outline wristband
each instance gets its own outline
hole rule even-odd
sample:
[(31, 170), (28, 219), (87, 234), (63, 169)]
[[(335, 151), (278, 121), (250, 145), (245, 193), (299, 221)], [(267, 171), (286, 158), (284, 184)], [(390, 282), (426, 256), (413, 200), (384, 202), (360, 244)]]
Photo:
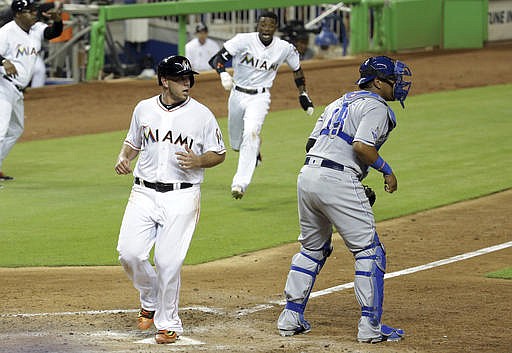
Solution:
[(371, 163), (371, 167), (381, 172), (385, 175), (390, 175), (393, 173), (391, 168), (387, 162), (383, 160), (383, 159), (380, 155), (372, 165)]
[(298, 78), (294, 80), (297, 87), (299, 88), (303, 86), (305, 86), (305, 78), (303, 77), (299, 77), (301, 78)]

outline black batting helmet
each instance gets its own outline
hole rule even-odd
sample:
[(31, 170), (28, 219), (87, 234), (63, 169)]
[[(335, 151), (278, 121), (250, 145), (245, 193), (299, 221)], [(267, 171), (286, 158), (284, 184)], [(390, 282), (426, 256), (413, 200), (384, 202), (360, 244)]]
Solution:
[(36, 1), (34, 0), (13, 0), (11, 4), (11, 8), (13, 13), (15, 14), (19, 12), (21, 12), (26, 9), (32, 10), (36, 8)]
[(192, 70), (192, 67), (190, 62), (186, 57), (178, 55), (173, 55), (162, 59), (158, 65), (157, 70), (157, 74), (158, 82), (161, 87), (162, 84), (161, 77), (170, 77), (183, 76), (187, 75), (190, 76), (190, 88), (194, 85), (194, 75), (199, 73)]

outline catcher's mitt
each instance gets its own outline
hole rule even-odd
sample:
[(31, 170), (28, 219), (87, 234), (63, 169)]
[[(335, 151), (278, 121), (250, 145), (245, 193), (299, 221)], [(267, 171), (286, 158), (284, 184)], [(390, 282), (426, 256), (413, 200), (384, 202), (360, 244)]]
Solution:
[(376, 195), (373, 189), (366, 185), (363, 185), (365, 193), (368, 199), (371, 206), (375, 203), (376, 199)]

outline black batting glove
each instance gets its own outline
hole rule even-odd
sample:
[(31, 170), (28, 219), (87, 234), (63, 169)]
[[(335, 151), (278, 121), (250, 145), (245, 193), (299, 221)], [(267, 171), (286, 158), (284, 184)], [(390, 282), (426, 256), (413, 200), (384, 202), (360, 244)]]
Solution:
[(306, 92), (302, 92), (299, 96), (299, 102), (303, 110), (307, 112), (308, 115), (312, 115), (314, 111), (314, 107), (312, 102), (310, 98)]

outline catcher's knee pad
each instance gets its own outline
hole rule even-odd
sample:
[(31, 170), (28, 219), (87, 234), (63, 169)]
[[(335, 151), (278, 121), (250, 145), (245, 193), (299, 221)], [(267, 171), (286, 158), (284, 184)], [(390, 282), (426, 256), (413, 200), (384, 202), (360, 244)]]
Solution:
[(355, 254), (356, 266), (354, 286), (357, 300), (361, 306), (363, 317), (368, 317), (372, 326), (378, 326), (381, 321), (384, 290), (384, 276), (386, 269), (386, 256), (384, 247), (380, 242), (377, 233), (375, 233), (374, 241), (370, 246)]
[(325, 263), (326, 259), (332, 252), (332, 246), (330, 240), (320, 250), (311, 250), (301, 247), (301, 251), (293, 256), (292, 261), (285, 288), (285, 294), (287, 301), (285, 309), (291, 310), (300, 314), (303, 314), (306, 305), (317, 275)]

